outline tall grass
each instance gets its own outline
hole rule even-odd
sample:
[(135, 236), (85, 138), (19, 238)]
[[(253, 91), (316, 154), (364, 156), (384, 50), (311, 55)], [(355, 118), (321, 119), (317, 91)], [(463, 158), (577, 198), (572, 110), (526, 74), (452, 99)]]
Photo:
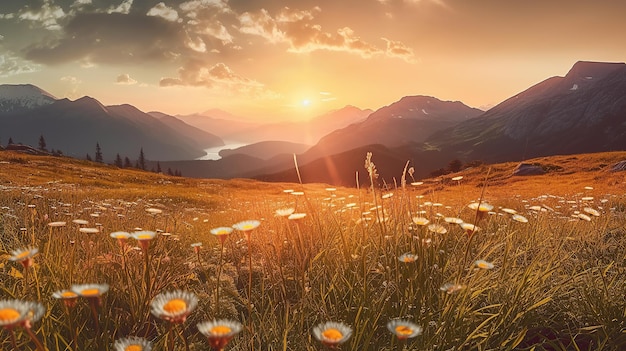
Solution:
[[(0, 194), (0, 299), (38, 300), (47, 307), (44, 317), (32, 329), (49, 350), (111, 350), (114, 340), (135, 334), (153, 341), (155, 350), (174, 349), (209, 349), (206, 338), (194, 327), (198, 322), (220, 318), (239, 320), (247, 327), (226, 346), (232, 350), (320, 350), (324, 346), (312, 337), (311, 330), (321, 322), (339, 321), (351, 326), (354, 332), (341, 350), (517, 350), (618, 350), (626, 348), (626, 233), (623, 194), (604, 194), (583, 203), (579, 196), (531, 198), (518, 197), (492, 198), (477, 188), (455, 185), (467, 198), (446, 202), (445, 195), (417, 186), (380, 191), (372, 163), (369, 169), (371, 183), (362, 189), (305, 190), (305, 207), (300, 196), (285, 193), (222, 204), (209, 197), (193, 203), (159, 195), (154, 187), (136, 188), (128, 198), (117, 199), (105, 190), (58, 191), (54, 183), (46, 188), (6, 188)], [(160, 293), (177, 289), (194, 292), (200, 303), (185, 322), (184, 338), (168, 337), (170, 327), (150, 314), (150, 300)], [(77, 283), (101, 283), (110, 285), (93, 319), (93, 306), (81, 298), (71, 312), (51, 294)], [(401, 344), (386, 328), (387, 322), (398, 317), (423, 326), (423, 334)], [(8, 261), (11, 251), (33, 244), (41, 250), (27, 276), (20, 266)], [(130, 238), (124, 247), (108, 235), (113, 231), (159, 231), (146, 250)], [(209, 231), (250, 219), (262, 221), (250, 237), (236, 230), (223, 243)], [(494, 204), (494, 212), (481, 220), (466, 206), (477, 199)], [(412, 222), (412, 216), (424, 217), (447, 228), (447, 234), (437, 234)], [(458, 217), (481, 228), (470, 236), (457, 225), (443, 222), (445, 216)], [(82, 217), (101, 229), (99, 234), (82, 234), (70, 220)], [(21, 350), (36, 350), (25, 330), (15, 328), (16, 343)], [(294, 221), (275, 215), (275, 209), (292, 207), (307, 215)], [(589, 221), (571, 215), (586, 205), (601, 211)], [(499, 210), (499, 206), (513, 208), (530, 220), (527, 224), (513, 221), (510, 215)], [(0, 330), (0, 349), (11, 349), (11, 334)], [(480, 259), (494, 263), (494, 269), (480, 269), (473, 263)], [(67, 221), (68, 225), (52, 229), (46, 225), (54, 221)], [(243, 199), (251, 184), (243, 184), (236, 197)], [(405, 263), (398, 258), (407, 252), (416, 259)], [(158, 207), (163, 212), (156, 217), (145, 210)], [(203, 242), (203, 249), (194, 251), (190, 243)], [(533, 211), (529, 207), (537, 202), (545, 210)], [(445, 289), (448, 282), (459, 289)]]

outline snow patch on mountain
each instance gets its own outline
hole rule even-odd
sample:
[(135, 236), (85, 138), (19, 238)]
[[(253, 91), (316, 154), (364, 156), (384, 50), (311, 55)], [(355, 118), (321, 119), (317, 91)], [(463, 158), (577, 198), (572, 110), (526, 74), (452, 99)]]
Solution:
[(0, 86), (0, 113), (8, 113), (23, 110), (27, 110), (51, 104), (57, 100), (53, 95), (33, 85), (28, 84), (20, 85), (13, 85), (5, 84)]

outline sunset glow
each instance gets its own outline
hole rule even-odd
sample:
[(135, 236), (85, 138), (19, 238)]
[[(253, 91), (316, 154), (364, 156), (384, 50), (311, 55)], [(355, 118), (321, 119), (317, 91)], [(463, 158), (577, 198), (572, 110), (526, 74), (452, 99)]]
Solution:
[[(617, 1), (600, 3), (583, 0), (563, 2), (474, 1), (450, 0), (287, 1), (111, 0), (28, 0), (3, 2), (0, 6), (0, 78), (7, 84), (34, 84), (59, 98), (76, 99), (86, 95), (97, 99), (106, 105), (131, 104), (144, 111), (159, 111), (170, 114), (190, 114), (218, 108), (248, 119), (305, 119), (348, 105), (376, 109), (409, 95), (429, 95), (445, 100), (459, 100), (473, 107), (488, 107), (516, 94), (551, 75), (563, 75), (578, 60), (623, 62), (626, 52), (621, 36), (626, 30), (626, 3)], [(294, 96), (303, 93), (303, 81), (308, 96)]]

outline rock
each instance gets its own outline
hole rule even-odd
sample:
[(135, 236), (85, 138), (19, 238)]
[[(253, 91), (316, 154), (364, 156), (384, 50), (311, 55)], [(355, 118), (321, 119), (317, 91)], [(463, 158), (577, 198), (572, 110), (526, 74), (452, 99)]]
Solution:
[(17, 144), (9, 144), (6, 148), (7, 151), (14, 151), (32, 155), (34, 155), (46, 156), (51, 155), (48, 152), (36, 149), (32, 147), (27, 145)]
[(517, 166), (514, 170), (512, 175), (517, 176), (538, 175), (546, 174), (545, 173), (545, 172), (541, 166), (525, 163), (521, 163), (517, 165)]
[(624, 160), (619, 162), (618, 162), (613, 165), (610, 170), (611, 172), (626, 171), (626, 160)]

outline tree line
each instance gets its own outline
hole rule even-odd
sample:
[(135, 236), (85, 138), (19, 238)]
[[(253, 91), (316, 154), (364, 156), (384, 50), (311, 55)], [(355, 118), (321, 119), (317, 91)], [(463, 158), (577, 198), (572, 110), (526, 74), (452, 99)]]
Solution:
[[(110, 164), (120, 168), (132, 168), (147, 171), (147, 161), (142, 147), (138, 157), (133, 164), (130, 158), (127, 155), (123, 158), (118, 152), (112, 164)], [(50, 154), (53, 156), (63, 156), (63, 151), (52, 149), (48, 150), (46, 141), (44, 136), (40, 134), (37, 150)], [(96, 142), (94, 157), (91, 156), (90, 153), (86, 153), (85, 160), (100, 163), (104, 163), (104, 159), (101, 146), (100, 146), (99, 142)], [(173, 170), (169, 167), (165, 173), (172, 176), (182, 176), (182, 173), (177, 169)], [(164, 173), (158, 160), (155, 167), (151, 167), (150, 171), (156, 173)], [(7, 142), (7, 147), (14, 145), (22, 145), (20, 144), (15, 144), (11, 136)]]

